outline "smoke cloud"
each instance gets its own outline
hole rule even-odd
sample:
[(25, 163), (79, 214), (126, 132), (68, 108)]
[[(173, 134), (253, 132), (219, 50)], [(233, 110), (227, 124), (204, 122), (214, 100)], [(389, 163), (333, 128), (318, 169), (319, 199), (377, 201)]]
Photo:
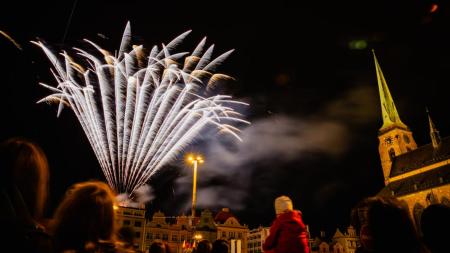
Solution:
[[(202, 151), (206, 157), (206, 161), (199, 170), (197, 204), (198, 208), (208, 208), (229, 207), (236, 210), (245, 208), (245, 200), (249, 195), (249, 186), (256, 169), (262, 166), (270, 167), (275, 170), (285, 164), (302, 160), (313, 154), (319, 154), (333, 159), (337, 159), (348, 151), (353, 135), (351, 130), (359, 125), (374, 121), (377, 117), (376, 102), (376, 91), (367, 86), (361, 86), (344, 94), (340, 97), (323, 106), (322, 110), (310, 117), (299, 117), (282, 114), (253, 120), (251, 125), (242, 130), (241, 134), (243, 142), (213, 136), (202, 143)], [(190, 173), (177, 179), (177, 189), (182, 192), (191, 193), (192, 178)], [(330, 186), (324, 186), (316, 194), (329, 194)], [(187, 211), (190, 206), (188, 201), (184, 206)], [(334, 187), (340, 182), (333, 182)], [(274, 180), (270, 176), (267, 180)]]

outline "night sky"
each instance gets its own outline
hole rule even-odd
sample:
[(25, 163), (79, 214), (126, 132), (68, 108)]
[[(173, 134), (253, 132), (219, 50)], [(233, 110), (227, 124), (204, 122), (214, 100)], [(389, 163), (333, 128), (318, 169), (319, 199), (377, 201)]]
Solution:
[[(38, 82), (55, 84), (49, 73), (50, 64), (41, 51), (28, 41), (39, 38), (56, 50), (87, 46), (81, 39), (88, 38), (113, 51), (118, 47), (126, 21), (131, 21), (134, 44), (143, 44), (146, 48), (169, 41), (177, 35), (189, 29), (194, 30), (180, 49), (190, 50), (205, 36), (216, 45), (216, 55), (233, 48), (235, 52), (218, 70), (237, 78), (221, 90), (251, 104), (243, 112), (253, 125), (243, 129), (243, 143), (218, 140), (206, 135), (186, 150), (205, 152), (206, 164), (200, 169), (198, 205), (216, 211), (227, 205), (249, 228), (270, 224), (274, 216), (273, 200), (282, 193), (290, 196), (314, 232), (325, 229), (330, 235), (337, 227), (344, 228), (348, 225), (351, 207), (364, 197), (376, 194), (384, 185), (378, 154), (377, 131), (382, 124), (375, 71), (370, 49), (374, 48), (403, 122), (410, 127), (418, 145), (430, 143), (425, 108), (429, 109), (442, 137), (449, 135), (450, 126), (448, 88), (450, 81), (450, 5), (445, 1), (419, 0), (415, 1), (274, 1), (247, 3), (243, 1), (119, 1), (96, 1), (78, 0), (73, 10), (73, 1), (62, 1), (13, 1), (1, 8), (0, 29), (15, 39), (24, 49), (19, 51), (8, 39), (0, 37), (2, 67), (0, 140), (21, 135), (40, 144), (48, 155), (51, 171), (49, 216), (70, 184), (94, 178), (104, 179), (98, 163), (80, 126), (70, 110), (64, 110), (60, 118), (56, 118), (56, 106), (34, 103), (50, 92), (38, 86)], [(155, 198), (148, 206), (150, 213), (160, 209), (170, 216), (189, 212), (191, 173), (181, 158), (161, 171), (148, 183), (153, 187)], [(431, 12), (433, 3), (439, 7)]]

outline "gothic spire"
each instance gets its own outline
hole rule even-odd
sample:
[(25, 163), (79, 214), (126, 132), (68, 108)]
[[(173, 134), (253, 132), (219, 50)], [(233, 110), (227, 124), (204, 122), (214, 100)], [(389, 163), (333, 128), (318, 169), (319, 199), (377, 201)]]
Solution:
[(381, 130), (392, 127), (392, 126), (396, 126), (407, 129), (407, 127), (401, 120), (399, 116), (395, 105), (392, 97), (389, 90), (385, 79), (375, 54), (374, 50), (372, 50), (373, 55), (375, 64), (379, 90), (383, 121), (383, 126), (379, 129)]
[(428, 115), (429, 124), (430, 132), (430, 136), (432, 141), (432, 145), (434, 149), (437, 149), (439, 146), (441, 141), (440, 137), (439, 132), (435, 126), (432, 120), (429, 112), (427, 108), (426, 111)]

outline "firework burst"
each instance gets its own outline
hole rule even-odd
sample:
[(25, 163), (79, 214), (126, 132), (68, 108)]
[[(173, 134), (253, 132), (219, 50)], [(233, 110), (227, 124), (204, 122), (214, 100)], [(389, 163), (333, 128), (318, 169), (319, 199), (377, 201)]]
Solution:
[(166, 45), (155, 46), (147, 53), (143, 46), (130, 46), (131, 36), (130, 26), (128, 22), (123, 35), (119, 51), (114, 55), (89, 40), (84, 40), (99, 52), (95, 55), (79, 48), (74, 48), (77, 55), (77, 61), (64, 51), (58, 56), (41, 42), (32, 42), (43, 50), (53, 65), (52, 73), (57, 83), (56, 87), (41, 83), (53, 93), (37, 102), (58, 102), (58, 117), (65, 105), (72, 109), (80, 123), (93, 149), (108, 182), (117, 192), (131, 194), (144, 184), (164, 165), (170, 162), (205, 129), (212, 126), (222, 132), (230, 134), (240, 140), (239, 129), (234, 125), (242, 123), (248, 124), (233, 107), (244, 103), (237, 101), (226, 95), (205, 96), (206, 92), (221, 80), (231, 78), (226, 75), (214, 72), (215, 68), (227, 58), (233, 50), (224, 53), (216, 58), (212, 58), (214, 44), (205, 50), (206, 38), (200, 42), (191, 54), (184, 52), (175, 52), (175, 49), (191, 31), (183, 33)]

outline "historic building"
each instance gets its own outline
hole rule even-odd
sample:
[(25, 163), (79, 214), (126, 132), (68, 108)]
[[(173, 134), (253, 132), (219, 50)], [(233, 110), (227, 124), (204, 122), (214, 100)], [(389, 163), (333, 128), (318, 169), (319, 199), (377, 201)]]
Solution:
[(146, 220), (145, 219), (145, 209), (119, 206), (115, 207), (116, 219), (116, 223), (119, 228), (123, 226), (124, 227), (131, 227), (135, 234), (135, 246), (137, 249), (144, 250), (145, 246), (143, 242), (144, 241), (145, 227)]
[(262, 246), (264, 244), (265, 240), (269, 235), (269, 232), (270, 228), (268, 227), (264, 227), (260, 226), (260, 227), (250, 230), (248, 236), (248, 242), (247, 246), (248, 250), (248, 253), (259, 253), (264, 252)]
[(355, 253), (357, 248), (359, 247), (359, 238), (356, 233), (356, 231), (352, 226), (348, 226), (346, 233), (342, 233), (338, 228), (331, 239), (327, 239), (322, 231), (320, 236), (313, 239), (310, 239), (310, 243), (311, 253)]
[(199, 217), (185, 216), (185, 215), (174, 217), (166, 217), (164, 213), (160, 212), (155, 212), (150, 220), (145, 220), (145, 209), (125, 207), (119, 206), (116, 210), (116, 222), (119, 227), (123, 226), (133, 228), (135, 235), (135, 247), (145, 252), (149, 249), (150, 245), (155, 241), (163, 241), (167, 242), (172, 253), (176, 253), (189, 252), (195, 244), (201, 240), (206, 239), (212, 242), (218, 239), (223, 239), (229, 242), (230, 253), (247, 253), (247, 241), (249, 230), (247, 226), (240, 224), (239, 220), (232, 214), (228, 208), (224, 208), (214, 216), (212, 212), (208, 210), (203, 210)]
[(374, 58), (381, 104), (383, 124), (378, 133), (379, 143), (379, 153), (381, 161), (381, 165), (384, 177), (385, 187), (380, 191), (379, 195), (384, 196), (393, 196), (407, 203), (411, 215), (417, 224), (420, 222), (420, 216), (424, 208), (433, 203), (441, 203), (450, 204), (450, 137), (440, 138), (439, 134), (429, 114), (428, 116), (431, 143), (422, 146), (418, 146), (415, 141), (411, 130), (401, 121), (385, 79), (375, 54)]
[(223, 239), (229, 241), (230, 245), (230, 253), (247, 253), (247, 239), (249, 230), (246, 225), (241, 225), (236, 217), (230, 212), (229, 208), (224, 208), (218, 213), (217, 213), (214, 219), (216, 225), (217, 233), (217, 239)]
[(171, 252), (175, 253), (179, 253), (183, 252), (185, 247), (186, 247), (187, 243), (192, 243), (192, 238), (194, 238), (195, 228), (192, 224), (195, 222), (190, 216), (181, 216), (175, 217), (175, 222), (173, 223), (169, 222), (170, 218), (169, 220), (162, 212), (155, 212), (151, 220), (148, 220), (145, 226), (145, 250), (148, 250), (150, 246), (153, 241), (158, 240), (167, 242), (170, 248)]

